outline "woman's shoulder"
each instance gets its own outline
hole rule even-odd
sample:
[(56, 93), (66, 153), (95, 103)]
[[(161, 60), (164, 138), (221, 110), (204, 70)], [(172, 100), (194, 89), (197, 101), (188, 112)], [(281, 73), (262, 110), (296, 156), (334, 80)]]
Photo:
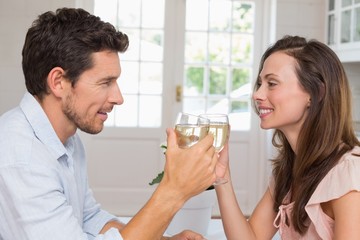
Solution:
[(340, 197), (351, 191), (360, 191), (360, 147), (356, 146), (351, 150), (344, 154), (339, 161), (328, 173), (319, 184), (313, 194), (308, 203), (308, 205), (313, 204), (329, 201)]

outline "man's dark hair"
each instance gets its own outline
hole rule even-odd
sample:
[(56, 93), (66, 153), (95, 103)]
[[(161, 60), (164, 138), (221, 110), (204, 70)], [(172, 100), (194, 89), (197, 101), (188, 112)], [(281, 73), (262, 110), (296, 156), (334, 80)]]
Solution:
[(61, 8), (54, 12), (49, 11), (40, 15), (33, 23), (27, 33), (22, 53), (23, 58), (22, 65), (27, 89), (32, 95), (36, 95), (41, 99), (44, 95), (48, 93), (46, 80), (49, 72), (55, 67), (61, 67), (65, 72), (67, 78), (75, 85), (80, 75), (86, 70), (92, 67), (91, 53), (107, 50), (117, 52), (125, 52), (129, 44), (128, 35), (116, 30), (112, 24), (102, 21), (99, 17), (92, 15), (83, 9)]

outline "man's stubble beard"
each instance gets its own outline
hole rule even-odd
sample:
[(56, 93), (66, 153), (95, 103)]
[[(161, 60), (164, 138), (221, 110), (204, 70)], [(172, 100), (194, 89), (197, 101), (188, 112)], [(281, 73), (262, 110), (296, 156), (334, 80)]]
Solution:
[(65, 115), (69, 120), (69, 121), (74, 123), (77, 128), (84, 132), (91, 134), (97, 134), (101, 132), (103, 128), (103, 124), (100, 129), (95, 129), (96, 124), (88, 119), (86, 119), (87, 114), (86, 116), (85, 114), (85, 118), (81, 117), (76, 110), (74, 97), (72, 95), (68, 95), (66, 98), (65, 103), (62, 108), (62, 110)]

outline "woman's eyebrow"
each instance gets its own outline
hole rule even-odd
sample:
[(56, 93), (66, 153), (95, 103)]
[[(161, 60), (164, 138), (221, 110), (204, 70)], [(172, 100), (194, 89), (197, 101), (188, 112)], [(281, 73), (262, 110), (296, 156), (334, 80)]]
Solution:
[(265, 75), (264, 77), (265, 79), (275, 76), (279, 76), (273, 73), (269, 73)]

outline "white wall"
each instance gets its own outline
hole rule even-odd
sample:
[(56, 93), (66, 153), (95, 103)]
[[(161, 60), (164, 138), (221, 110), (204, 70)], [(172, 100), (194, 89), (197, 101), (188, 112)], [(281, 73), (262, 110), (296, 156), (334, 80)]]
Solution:
[(308, 38), (314, 38), (320, 41), (325, 42), (326, 31), (325, 22), (326, 0), (277, 0), (276, 25), (276, 40), (286, 35), (297, 35), (302, 36)]

